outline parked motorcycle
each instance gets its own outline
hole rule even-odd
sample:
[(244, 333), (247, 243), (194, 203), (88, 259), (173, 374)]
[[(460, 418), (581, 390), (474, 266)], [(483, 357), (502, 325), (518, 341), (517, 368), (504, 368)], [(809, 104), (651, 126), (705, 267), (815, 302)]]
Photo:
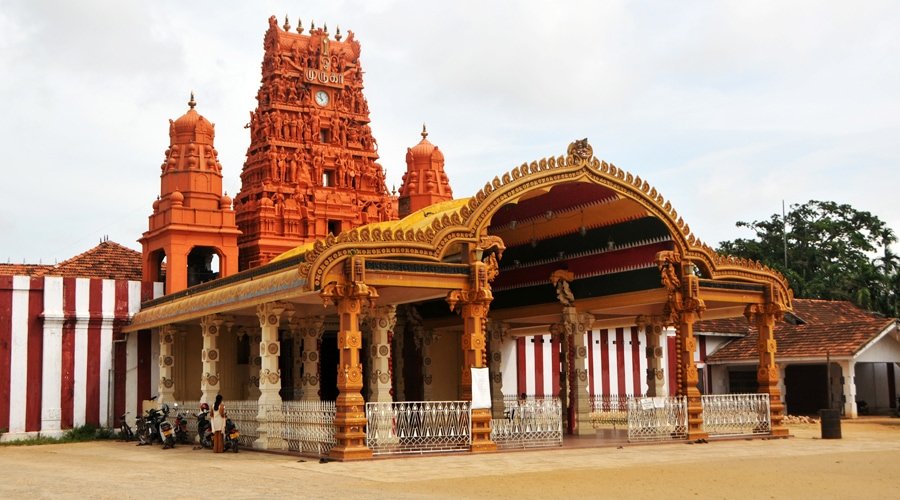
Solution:
[(131, 441), (135, 438), (134, 433), (131, 428), (126, 421), (126, 417), (129, 412), (124, 412), (120, 417), (120, 438), (126, 442)]
[(212, 434), (211, 423), (209, 419), (209, 406), (206, 402), (201, 405), (201, 412), (195, 415), (197, 419), (197, 433), (200, 445), (204, 448), (211, 449), (212, 447)]
[(240, 434), (230, 418), (226, 418), (226, 422), (224, 436), (224, 450), (230, 450), (236, 454), (239, 450), (239, 438)]
[(169, 408), (167, 404), (163, 404), (162, 407), (161, 417), (158, 423), (159, 437), (163, 445), (163, 449), (173, 448), (175, 445), (175, 430), (172, 424), (167, 419), (169, 412)]
[(175, 442), (179, 444), (189, 444), (190, 441), (187, 430), (187, 420), (185, 411), (178, 411), (178, 406), (176, 402), (175, 406), (176, 416), (174, 423)]

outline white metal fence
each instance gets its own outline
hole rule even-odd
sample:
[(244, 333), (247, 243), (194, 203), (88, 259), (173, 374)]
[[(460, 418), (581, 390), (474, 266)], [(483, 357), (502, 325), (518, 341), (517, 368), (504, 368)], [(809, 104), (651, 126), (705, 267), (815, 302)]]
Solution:
[(629, 442), (642, 441), (656, 441), (676, 439), (685, 439), (687, 435), (687, 405), (685, 397), (628, 397), (627, 402), (627, 426)]
[(258, 429), (259, 425), (257, 417), (258, 413), (258, 400), (238, 400), (236, 401), (226, 401), (225, 405), (228, 416), (236, 427), (240, 434), (239, 441), (241, 447), (245, 447), (252, 448), (254, 442), (258, 437)]
[(736, 435), (770, 434), (771, 429), (770, 400), (768, 394), (726, 394), (724, 395), (705, 395), (701, 397), (703, 409), (703, 429), (711, 436)]
[(335, 401), (284, 401), (283, 406), (283, 437), (286, 441), (289, 451), (326, 456), (336, 443), (334, 422), (336, 410)]
[(505, 418), (491, 420), (491, 439), (500, 449), (547, 447), (561, 446), (563, 433), (561, 404), (559, 398), (546, 398), (518, 400), (514, 398), (504, 398), (505, 408), (504, 412)]
[(375, 455), (456, 451), (465, 451), (471, 447), (471, 406), (469, 401), (439, 401), (437, 402), (404, 402), (366, 403), (367, 428), (366, 443)]
[(613, 394), (609, 395), (601, 394), (594, 394), (590, 396), (591, 408), (591, 413), (590, 418), (593, 429), (615, 429), (627, 426), (628, 422), (628, 401), (635, 397), (631, 395), (623, 395)]

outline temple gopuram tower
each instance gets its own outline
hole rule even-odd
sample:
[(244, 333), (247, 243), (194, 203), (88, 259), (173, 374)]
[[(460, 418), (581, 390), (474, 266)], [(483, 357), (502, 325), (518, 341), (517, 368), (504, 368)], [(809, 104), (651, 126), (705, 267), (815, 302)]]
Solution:
[(423, 124), (422, 139), (414, 148), (408, 148), (406, 157), (407, 169), (403, 176), (398, 201), (398, 213), (401, 218), (430, 205), (452, 199), (452, 193), (447, 176), (444, 170), (444, 156), (438, 148), (427, 140), (428, 132)]
[[(222, 174), (214, 144), (214, 126), (194, 109), (196, 104), (192, 93), (188, 112), (174, 121), (170, 120), (170, 143), (162, 166), (160, 197), (153, 204), (153, 212), (149, 219), (149, 228), (138, 241), (143, 245), (143, 261), (142, 268), (144, 281), (165, 281), (165, 292), (169, 294), (206, 281), (236, 273), (238, 266), (237, 228), (231, 199), (222, 193)], [(219, 261), (218, 272), (213, 268), (213, 259), (217, 256)]]
[(273, 15), (264, 38), (265, 53), (262, 65), (262, 82), (257, 96), (258, 106), (250, 115), (251, 141), (241, 176), (242, 188), (235, 200), (238, 226), (243, 235), (239, 238), (240, 270), (259, 266), (297, 245), (366, 224), (395, 218), (391, 197), (386, 187), (384, 171), (378, 162), (377, 145), (372, 135), (367, 103), (364, 96), (359, 43), (351, 32), (343, 41), (339, 28), (332, 39), (326, 27), (318, 29), (313, 26), (306, 35), (301, 24), (293, 33), (286, 19), (282, 30)]

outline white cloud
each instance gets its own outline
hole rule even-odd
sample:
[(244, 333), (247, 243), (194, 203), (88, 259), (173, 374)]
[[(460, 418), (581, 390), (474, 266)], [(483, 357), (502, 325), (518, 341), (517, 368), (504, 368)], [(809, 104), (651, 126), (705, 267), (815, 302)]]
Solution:
[(0, 89), (6, 111), (0, 119), (0, 137), (4, 138), (3, 182), (0, 186), (0, 260), (64, 259), (95, 244), (102, 234), (135, 247), (158, 189), (158, 168), (167, 145), (168, 120), (184, 113), (189, 90), (197, 91), (198, 110), (215, 123), (226, 189), (234, 195), (249, 139), (243, 127), (259, 84), (263, 37), (269, 14), (310, 23), (353, 31), (362, 43), (367, 97), (389, 184), (399, 184), (406, 148), (416, 144), (422, 121), (427, 122), (431, 140), (443, 150), (455, 195), (469, 196), (491, 178), (522, 163), (563, 153), (571, 139), (589, 137), (597, 155), (646, 179), (669, 199), (698, 235), (710, 244), (739, 236), (734, 221), (763, 219), (780, 210), (781, 198), (796, 204), (814, 198), (845, 202), (877, 214), (897, 230), (900, 216), (895, 200), (900, 128), (899, 6), (892, 2), (677, 2), (373, 2), (143, 2), (55, 2), (7, 0), (0, 15)]

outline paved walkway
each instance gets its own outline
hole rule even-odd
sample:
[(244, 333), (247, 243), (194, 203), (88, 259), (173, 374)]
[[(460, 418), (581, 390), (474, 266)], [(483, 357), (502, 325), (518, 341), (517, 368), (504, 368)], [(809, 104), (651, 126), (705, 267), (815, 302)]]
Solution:
[(844, 440), (819, 440), (817, 425), (792, 426), (794, 438), (774, 440), (740, 440), (702, 444), (678, 444), (544, 450), (473, 455), (464, 454), (324, 464), (295, 456), (250, 452), (216, 454), (183, 446), (168, 451), (157, 447), (136, 447), (133, 443), (107, 442), (0, 448), (0, 470), (4, 471), (0, 487), (0, 498), (60, 497), (65, 498), (141, 498), (154, 497), (199, 498), (213, 495), (223, 498), (467, 498), (711, 498), (799, 498), (803, 497), (836, 498), (897, 496), (896, 467), (900, 462), (900, 419), (882, 419), (863, 422), (844, 423)]

